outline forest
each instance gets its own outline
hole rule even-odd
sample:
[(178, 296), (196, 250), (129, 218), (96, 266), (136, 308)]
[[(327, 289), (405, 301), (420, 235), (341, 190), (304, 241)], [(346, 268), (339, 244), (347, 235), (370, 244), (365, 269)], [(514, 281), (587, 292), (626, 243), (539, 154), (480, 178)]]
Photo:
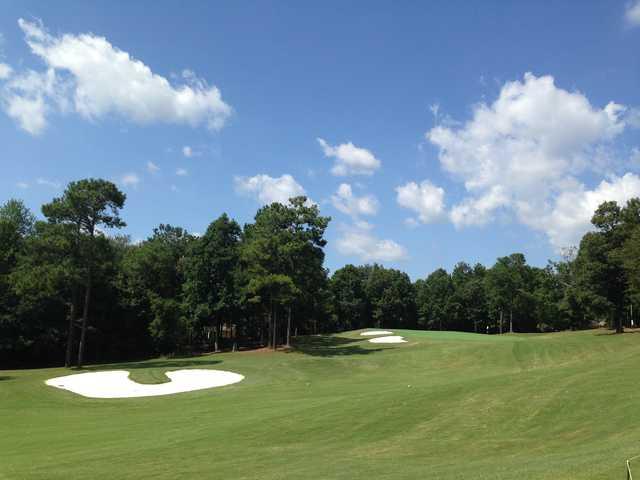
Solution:
[(618, 332), (635, 325), (634, 306), (640, 298), (640, 199), (634, 198), (625, 205), (605, 201), (593, 212), (593, 230), (584, 235), (579, 245), (567, 250), (560, 261), (551, 261), (543, 268), (529, 265), (521, 252), (498, 258), (493, 266), (460, 262), (449, 272), (441, 268), (413, 283), (406, 273), (379, 265), (347, 265), (331, 273), (324, 266), (325, 233), (330, 221), (303, 197), (292, 198), (287, 205), (275, 203), (259, 208), (252, 222), (242, 226), (225, 214), (212, 221), (203, 235), (195, 236), (178, 226), (160, 224), (146, 240), (136, 243), (118, 232), (125, 224), (123, 212), (127, 196), (113, 183), (100, 179), (85, 179), (69, 183), (61, 196), (42, 206), (42, 221), (18, 199), (10, 199), (0, 206), (0, 363), (2, 367), (51, 365), (80, 366), (87, 363), (249, 348), (290, 346), (297, 335), (335, 332), (369, 327), (467, 331), (488, 334), (515, 332), (540, 332), (608, 326)]

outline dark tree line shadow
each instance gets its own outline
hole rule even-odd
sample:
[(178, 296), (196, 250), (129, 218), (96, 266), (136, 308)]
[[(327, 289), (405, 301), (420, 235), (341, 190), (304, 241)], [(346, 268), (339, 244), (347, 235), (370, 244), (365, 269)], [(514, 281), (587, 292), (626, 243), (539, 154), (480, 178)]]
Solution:
[(107, 367), (116, 370), (128, 370), (143, 369), (158, 368), (171, 370), (172, 369), (182, 369), (192, 367), (201, 367), (205, 368), (209, 366), (222, 363), (222, 360), (204, 359), (199, 360), (198, 357), (191, 357), (185, 358), (160, 359), (151, 361), (116, 363), (112, 363), (86, 366), (80, 369), (74, 368), (74, 370), (91, 372), (89, 371), (103, 370)]
[(631, 330), (627, 328), (626, 327), (624, 331), (619, 333), (614, 330), (598, 331), (600, 332), (595, 333), (595, 336), (612, 336), (624, 334), (631, 334), (640, 333), (640, 331), (638, 330)]
[[(291, 348), (284, 350), (285, 353), (300, 353), (313, 356), (326, 357), (357, 355), (367, 355), (382, 351), (386, 348), (362, 347), (368, 342), (366, 338), (358, 339), (329, 335), (309, 335), (293, 339)], [(205, 368), (222, 363), (222, 360), (212, 359), (209, 353), (196, 356), (189, 356), (150, 360), (133, 360), (125, 362), (104, 363), (85, 366), (81, 368), (74, 367), (70, 369), (80, 372), (90, 372), (108, 369), (119, 370), (130, 370), (155, 368), (168, 370), (195, 367), (201, 367)]]
[(335, 336), (305, 336), (297, 338), (293, 342), (292, 349), (288, 352), (296, 352), (314, 356), (328, 357), (354, 355), (369, 355), (383, 350), (383, 348), (365, 348), (360, 344), (367, 339), (357, 339)]

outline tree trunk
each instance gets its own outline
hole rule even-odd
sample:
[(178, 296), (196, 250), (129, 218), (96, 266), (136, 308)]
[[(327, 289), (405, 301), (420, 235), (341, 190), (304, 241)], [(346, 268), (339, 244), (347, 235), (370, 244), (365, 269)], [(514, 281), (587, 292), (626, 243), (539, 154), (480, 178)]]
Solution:
[(81, 333), (78, 352), (78, 360), (77, 365), (79, 369), (83, 366), (85, 345), (86, 343), (86, 338), (87, 322), (89, 313), (89, 309), (91, 297), (92, 283), (92, 272), (90, 267), (87, 276), (87, 282), (85, 292), (85, 297), (83, 309), (83, 314), (81, 326)]
[(291, 307), (289, 307), (288, 312), (287, 328), (286, 335), (286, 346), (290, 348), (291, 328)]
[(267, 347), (269, 348), (273, 348), (273, 302), (271, 302), (270, 307), (268, 318), (267, 339)]
[(616, 315), (616, 333), (624, 333), (624, 326), (622, 320), (622, 314), (621, 316), (618, 312)]
[(511, 308), (510, 311), (510, 333), (513, 333), (513, 313)]
[(65, 363), (65, 367), (68, 368), (71, 366), (74, 337), (76, 311), (77, 295), (77, 290), (74, 286), (72, 293), (72, 298), (69, 311), (69, 321), (67, 343), (66, 350)]
[(504, 311), (500, 310), (499, 325), (499, 334), (501, 334), (503, 333), (502, 329), (503, 319), (503, 312)]
[(217, 353), (220, 351), (219, 345), (220, 341), (220, 324), (219, 320), (216, 320), (214, 330), (214, 352)]
[[(231, 323), (230, 325), (232, 338), (232, 352), (236, 352), (237, 350), (237, 338), (236, 325), (235, 323)], [(235, 317), (234, 320), (235, 321)]]
[(273, 350), (277, 350), (277, 308), (274, 309), (273, 320)]

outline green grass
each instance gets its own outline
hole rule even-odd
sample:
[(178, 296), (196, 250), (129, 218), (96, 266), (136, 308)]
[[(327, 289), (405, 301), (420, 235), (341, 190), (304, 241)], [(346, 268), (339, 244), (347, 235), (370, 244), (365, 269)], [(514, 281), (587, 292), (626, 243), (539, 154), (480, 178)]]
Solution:
[(245, 374), (245, 381), (228, 387), (161, 397), (103, 400), (85, 398), (43, 385), (45, 379), (70, 373), (63, 369), (0, 371), (0, 479), (175, 479), (179, 478), (274, 479), (611, 479), (624, 478), (624, 459), (640, 453), (640, 384), (635, 376), (640, 360), (640, 334), (611, 335), (604, 331), (534, 335), (489, 336), (449, 332), (397, 331), (410, 341), (400, 345), (372, 345), (356, 333), (300, 339), (301, 352), (246, 352), (99, 366), (94, 369), (128, 369), (136, 381), (152, 383), (167, 381), (164, 372), (181, 368), (219, 368)]

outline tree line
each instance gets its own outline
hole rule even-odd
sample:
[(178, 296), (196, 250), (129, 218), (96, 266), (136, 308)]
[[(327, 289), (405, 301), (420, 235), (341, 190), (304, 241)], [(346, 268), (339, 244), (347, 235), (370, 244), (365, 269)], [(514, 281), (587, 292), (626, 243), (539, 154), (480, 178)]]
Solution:
[(116, 231), (126, 225), (120, 215), (127, 197), (112, 183), (98, 178), (71, 182), (61, 196), (42, 206), (43, 220), (38, 220), (20, 200), (12, 199), (0, 207), (0, 360), (3, 366), (41, 364), (82, 365), (88, 361), (106, 361), (244, 348), (289, 346), (296, 335), (334, 332), (367, 327), (454, 330), (482, 333), (533, 332), (581, 329), (603, 323), (619, 332), (634, 323), (633, 307), (640, 298), (640, 199), (633, 199), (623, 206), (606, 201), (593, 213), (593, 230), (561, 259), (542, 268), (528, 265), (521, 253), (499, 258), (491, 268), (459, 262), (450, 273), (441, 268), (414, 283), (405, 272), (376, 265), (347, 265), (330, 274), (324, 266), (325, 231), (330, 221), (303, 197), (292, 198), (288, 204), (273, 203), (259, 209), (252, 222), (242, 226), (225, 214), (212, 221), (204, 234), (196, 237), (180, 227), (160, 224), (147, 239), (136, 244)]

